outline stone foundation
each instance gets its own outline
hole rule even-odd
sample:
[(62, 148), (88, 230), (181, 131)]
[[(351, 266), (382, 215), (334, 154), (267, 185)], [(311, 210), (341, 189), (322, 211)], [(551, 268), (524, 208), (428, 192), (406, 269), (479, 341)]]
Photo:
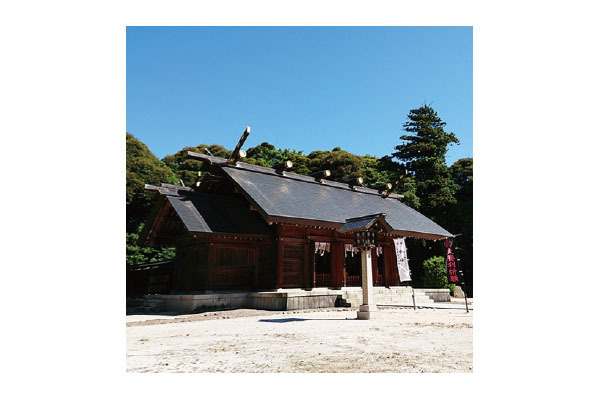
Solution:
[[(349, 287), (340, 289), (316, 288), (311, 290), (295, 289), (284, 289), (252, 292), (244, 291), (218, 292), (208, 292), (196, 294), (145, 295), (146, 308), (151, 307), (153, 311), (168, 311), (186, 313), (228, 309), (247, 308), (279, 311), (324, 308), (330, 308), (338, 306), (347, 307), (357, 307), (362, 304), (362, 289), (358, 287)], [(379, 304), (388, 304), (401, 303), (412, 304), (412, 289), (408, 287), (373, 287), (375, 302)], [(415, 289), (416, 304), (450, 301), (449, 289)]]
[(217, 292), (198, 294), (164, 295), (147, 295), (146, 300), (161, 300), (162, 306), (162, 311), (172, 311), (186, 313), (239, 308), (248, 308), (280, 311), (321, 308), (331, 308), (336, 306), (336, 302), (341, 293), (333, 290), (316, 290), (308, 291), (297, 289), (260, 292)]
[(449, 302), (451, 301), (450, 294), (450, 290), (448, 289), (417, 289), (422, 292), (430, 298), (435, 302)]

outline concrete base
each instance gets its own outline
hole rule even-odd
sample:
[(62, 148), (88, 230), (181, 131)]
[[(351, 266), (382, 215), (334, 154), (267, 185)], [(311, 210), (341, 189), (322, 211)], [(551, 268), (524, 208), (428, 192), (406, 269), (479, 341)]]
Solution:
[[(314, 288), (310, 290), (298, 289), (284, 289), (260, 291), (208, 291), (199, 293), (160, 295), (147, 295), (142, 303), (151, 303), (162, 311), (171, 311), (188, 313), (223, 309), (242, 308), (247, 308), (284, 311), (319, 308), (342, 307), (359, 307), (364, 301), (361, 287), (346, 287), (341, 289), (319, 288)], [(373, 302), (382, 304), (399, 303), (412, 303), (412, 289), (408, 287), (373, 287)], [(416, 304), (433, 303), (434, 300), (427, 296), (425, 292), (440, 301), (439, 295), (442, 294), (449, 297), (448, 289), (416, 289), (415, 294)], [(135, 301), (130, 299), (127, 307), (141, 307), (139, 299)], [(376, 308), (359, 310), (365, 312), (375, 312)]]
[(358, 311), (357, 314), (357, 319), (362, 320), (368, 320), (373, 319), (374, 315), (374, 313), (368, 311), (362, 312), (363, 311)]
[(433, 302), (449, 302), (450, 300), (450, 293), (449, 289), (418, 289), (418, 290), (423, 292), (429, 297), (435, 301)]
[(377, 311), (377, 306), (373, 304), (369, 305), (362, 305), (359, 307), (359, 311), (357, 313), (357, 318), (365, 320), (372, 319), (375, 315)]
[(253, 292), (244, 291), (230, 292), (207, 292), (195, 294), (161, 295), (145, 295), (146, 302), (161, 300), (161, 307), (163, 311), (171, 311), (187, 313), (236, 308), (246, 308), (282, 311), (293, 310), (336, 307), (336, 302), (343, 292), (325, 289), (316, 289), (308, 291), (300, 289), (283, 289), (271, 291)]

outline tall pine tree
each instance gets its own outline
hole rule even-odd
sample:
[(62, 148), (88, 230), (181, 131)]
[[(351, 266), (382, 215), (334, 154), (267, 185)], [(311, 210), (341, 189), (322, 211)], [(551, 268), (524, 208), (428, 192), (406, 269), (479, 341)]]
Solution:
[(443, 215), (447, 205), (456, 203), (455, 194), (459, 187), (454, 182), (445, 161), (448, 146), (454, 143), (458, 144), (459, 140), (452, 132), (448, 133), (444, 129), (446, 123), (440, 118), (435, 110), (429, 105), (424, 105), (419, 108), (410, 110), (407, 122), (402, 125), (407, 134), (401, 136), (402, 143), (395, 147), (396, 151), (392, 155), (405, 164), (416, 185), (416, 195), (418, 199), (419, 211), (436, 220), (443, 219)]
[[(443, 226), (445, 226), (449, 218), (448, 211), (451, 205), (456, 203), (456, 193), (459, 187), (454, 181), (445, 161), (448, 146), (459, 141), (455, 135), (444, 130), (446, 124), (430, 105), (424, 105), (419, 108), (410, 110), (407, 121), (403, 126), (406, 133), (400, 137), (402, 143), (395, 147), (396, 151), (392, 155), (404, 164), (409, 173), (409, 177), (403, 180), (412, 184), (415, 199), (411, 201), (413, 207)], [(416, 239), (409, 239), (407, 243), (411, 257), (411, 268), (414, 287), (424, 287), (423, 262), (434, 254), (441, 254), (441, 245)]]

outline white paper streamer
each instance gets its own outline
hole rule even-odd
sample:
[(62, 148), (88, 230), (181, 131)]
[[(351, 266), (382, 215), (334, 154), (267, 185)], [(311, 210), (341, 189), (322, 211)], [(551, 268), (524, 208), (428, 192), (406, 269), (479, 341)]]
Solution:
[(330, 251), (330, 243), (326, 242), (315, 242), (315, 253), (320, 253), (320, 255), (322, 255), (326, 252), (329, 253)]
[(393, 240), (395, 247), (397, 261), (397, 265), (399, 276), (400, 282), (409, 281), (411, 280), (410, 273), (410, 269), (408, 263), (407, 251), (404, 238), (397, 238)]

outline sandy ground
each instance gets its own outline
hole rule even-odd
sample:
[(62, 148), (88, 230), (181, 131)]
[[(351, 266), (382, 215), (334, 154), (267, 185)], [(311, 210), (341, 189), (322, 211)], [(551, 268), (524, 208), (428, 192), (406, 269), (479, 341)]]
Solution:
[(308, 312), (273, 312), (253, 310), (237, 310), (173, 317), (127, 316), (127, 372), (392, 372), (472, 372), (472, 325), (473, 311), (467, 314), (464, 310), (398, 309), (382, 309), (375, 320), (356, 320), (356, 310), (331, 309)]

